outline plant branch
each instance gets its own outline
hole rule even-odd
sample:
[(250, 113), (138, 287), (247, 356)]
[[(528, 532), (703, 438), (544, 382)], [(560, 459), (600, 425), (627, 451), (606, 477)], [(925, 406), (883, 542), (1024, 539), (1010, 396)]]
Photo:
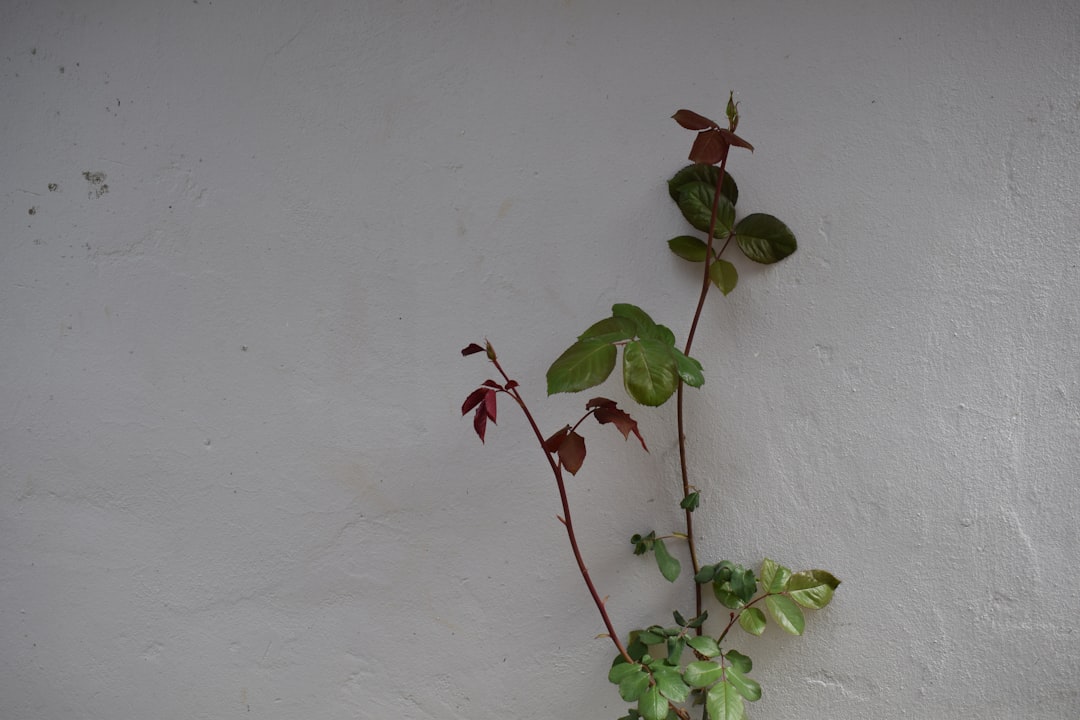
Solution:
[[(688, 469), (684, 415), (684, 383), (680, 380), (677, 387), (677, 420), (678, 442), (683, 494), (684, 499), (691, 494)], [(720, 162), (712, 206), (706, 253), (706, 260), (712, 256), (719, 202), (728, 154), (726, 147)], [(689, 355), (711, 282), (709, 270), (710, 264), (707, 260), (704, 264), (704, 274), (702, 286), (683, 354)], [(696, 550), (693, 528), (693, 510), (685, 509), (685, 522), (692, 568), (695, 574), (700, 570)], [(701, 615), (703, 607), (701, 584), (695, 583), (695, 603), (696, 615)], [(698, 634), (702, 634), (702, 629), (698, 627)]]
[(717, 639), (717, 643), (722, 642), (735, 623), (741, 615), (743, 611), (775, 593), (765, 593), (747, 603), (737, 612), (732, 612), (729, 622), (723, 631)]
[[(557, 483), (563, 514), (560, 518), (566, 529), (573, 553), (583, 579), (601, 616), (610, 638), (623, 658), (628, 662), (633, 662), (621, 641), (606, 610), (605, 601), (599, 594), (589, 574), (580, 551), (572, 521), (567, 493), (561, 466), (544, 447), (545, 439), (536, 422), (516, 386), (510, 388), (507, 392), (520, 407), (542, 448)], [(490, 360), (505, 380), (510, 384), (510, 379), (494, 356)]]

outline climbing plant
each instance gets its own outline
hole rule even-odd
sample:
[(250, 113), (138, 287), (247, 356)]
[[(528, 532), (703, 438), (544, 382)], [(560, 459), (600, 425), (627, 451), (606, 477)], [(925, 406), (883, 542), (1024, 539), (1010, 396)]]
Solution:
[[(663, 578), (672, 583), (683, 577), (693, 586), (693, 610), (671, 612), (671, 619), (619, 635), (581, 555), (566, 488), (566, 474), (577, 475), (587, 455), (582, 426), (591, 418), (601, 425), (609, 424), (648, 451), (636, 420), (614, 400), (599, 396), (586, 401), (583, 415), (553, 431), (543, 432), (525, 399), (519, 382), (507, 374), (491, 342), (471, 343), (461, 351), (463, 355), (484, 354), (497, 375), (484, 381), (466, 397), (461, 414), (471, 414), (475, 432), (484, 442), (489, 423), (496, 423), (499, 398), (506, 398), (524, 414), (555, 482), (561, 503), (561, 514), (574, 558), (616, 652), (606, 676), (630, 707), (621, 720), (688, 720), (696, 713), (708, 720), (741, 720), (747, 703), (759, 700), (763, 689), (751, 676), (753, 663), (732, 634), (736, 625), (742, 633), (759, 637), (770, 623), (788, 633), (801, 636), (805, 627), (804, 611), (821, 609), (829, 604), (840, 581), (827, 571), (816, 569), (794, 571), (768, 557), (752, 568), (727, 559), (707, 564), (699, 561), (693, 515), (704, 501), (698, 484), (692, 483), (686, 445), (689, 430), (684, 413), (685, 389), (704, 386), (705, 368), (690, 354), (708, 294), (715, 287), (724, 297), (735, 290), (739, 277), (735, 266), (723, 256), (734, 247), (753, 262), (773, 265), (797, 250), (796, 237), (785, 224), (769, 213), (737, 214), (738, 187), (726, 168), (732, 148), (754, 151), (751, 144), (735, 133), (739, 122), (738, 104), (729, 96), (725, 126), (689, 110), (681, 109), (672, 116), (680, 126), (695, 133), (687, 165), (674, 174), (667, 183), (668, 193), (696, 234), (681, 234), (668, 241), (669, 250), (685, 261), (701, 264), (701, 287), (688, 334), (681, 346), (673, 332), (635, 304), (615, 303), (610, 316), (594, 322), (552, 363), (546, 374), (547, 393), (584, 392), (606, 381), (620, 362), (623, 387), (631, 399), (642, 406), (657, 407), (675, 397), (683, 527), (658, 535), (655, 530), (633, 534), (630, 539), (635, 555), (652, 555)], [(711, 618), (703, 597), (709, 590), (726, 612)], [(690, 571), (684, 574), (680, 554), (689, 558)]]

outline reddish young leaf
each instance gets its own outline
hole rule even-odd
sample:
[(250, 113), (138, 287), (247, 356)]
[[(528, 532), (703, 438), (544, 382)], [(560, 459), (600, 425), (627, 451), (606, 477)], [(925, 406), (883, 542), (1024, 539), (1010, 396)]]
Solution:
[(543, 444), (545, 451), (549, 453), (554, 453), (558, 452), (560, 446), (570, 431), (571, 425), (567, 425), (546, 439)]
[(580, 468), (585, 458), (586, 452), (584, 438), (575, 432), (569, 432), (560, 445), (558, 451), (559, 459), (563, 466), (574, 476)]
[(514, 380), (510, 380), (505, 385), (504, 389), (508, 391), (518, 386), (520, 384)]
[(471, 344), (462, 349), (461, 352), (462, 356), (466, 356), (481, 352), (484, 352), (484, 348), (476, 343), (471, 343)]
[(484, 405), (486, 413), (492, 422), (495, 423), (497, 412), (496, 408), (497, 402), (497, 392), (492, 389), (488, 389), (485, 397), (485, 401)]
[(616, 407), (616, 402), (607, 398), (597, 397), (588, 401), (586, 405), (586, 409), (589, 410), (596, 408), (611, 407)]
[(724, 129), (719, 129), (718, 131), (729, 145), (746, 148), (753, 152), (754, 150), (752, 145), (731, 131)]
[(626, 440), (631, 432), (637, 437), (643, 448), (648, 453), (648, 449), (643, 438), (638, 429), (638, 424), (629, 414), (622, 410), (615, 407), (613, 402), (611, 407), (602, 407), (596, 410), (594, 415), (600, 424), (614, 423), (616, 427), (623, 435)]
[(488, 379), (482, 383), (482, 385), (491, 388), (503, 390), (503, 386), (499, 384), (494, 380)]
[(688, 157), (692, 162), (712, 165), (719, 163), (725, 157), (728, 150), (728, 144), (720, 129), (711, 129), (698, 133)]
[(474, 428), (482, 442), (482, 444), (485, 440), (487, 417), (485, 405), (482, 404), (477, 406), (475, 415), (474, 416)]
[(718, 127), (716, 123), (709, 119), (692, 111), (685, 109), (679, 109), (672, 117), (678, 124), (687, 129), (698, 131), (705, 130)]
[(462, 407), (462, 415), (464, 415), (481, 403), (485, 398), (487, 392), (486, 388), (482, 387), (473, 391), (467, 398)]

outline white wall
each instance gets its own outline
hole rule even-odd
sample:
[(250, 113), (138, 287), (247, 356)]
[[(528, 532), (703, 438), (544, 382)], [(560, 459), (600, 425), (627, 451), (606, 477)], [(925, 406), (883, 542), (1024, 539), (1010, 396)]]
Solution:
[[(543, 397), (543, 371), (576, 334), (619, 301), (636, 302), (684, 336), (696, 297), (696, 278), (664, 245), (685, 230), (663, 183), (683, 163), (690, 136), (668, 118), (679, 106), (721, 116), (729, 88), (742, 100), (742, 132), (758, 150), (733, 157), (743, 212), (769, 211), (787, 220), (801, 240), (798, 254), (772, 269), (740, 264), (742, 284), (730, 298), (711, 297), (697, 345), (709, 382), (689, 397), (693, 472), (707, 499), (698, 516), (706, 558), (828, 567), (845, 581), (834, 604), (811, 618), (804, 639), (770, 633), (741, 643), (766, 691), (753, 718), (1074, 718), (1080, 716), (1076, 517), (1080, 509), (1080, 239), (1080, 6), (1070, 0), (1027, 2), (294, 2), (38, 0), (0, 6), (0, 718), (11, 720), (90, 718), (617, 718), (626, 706), (602, 675), (613, 653), (568, 552), (552, 480), (523, 420), (507, 406), (483, 447), (457, 412), (464, 395), (490, 374), (482, 359), (458, 356), (465, 343), (490, 337), (548, 430), (574, 419), (586, 396)], [(591, 457), (570, 487), (587, 560), (621, 633), (687, 606), (688, 594), (628, 551), (633, 531), (677, 529), (673, 408), (636, 412), (652, 451), (647, 457), (606, 429), (590, 431)]]

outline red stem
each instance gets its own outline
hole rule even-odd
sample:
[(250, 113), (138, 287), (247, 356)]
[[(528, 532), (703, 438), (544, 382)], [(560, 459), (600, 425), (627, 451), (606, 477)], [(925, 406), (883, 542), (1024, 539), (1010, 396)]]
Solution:
[(738, 612), (732, 612), (729, 622), (717, 640), (718, 643), (723, 641), (723, 640), (736, 622), (743, 611), (769, 596), (776, 593), (766, 593), (746, 603)]
[[(629, 663), (633, 662), (622, 643), (605, 608), (605, 601), (600, 596), (585, 565), (577, 540), (572, 521), (567, 493), (561, 466), (555, 460), (551, 453), (544, 449), (544, 453), (556, 480), (563, 510), (562, 521), (566, 529), (573, 553), (581, 574), (605, 625), (609, 636), (624, 659)], [(507, 391), (521, 408), (543, 450), (545, 439), (516, 386)], [(502, 376), (509, 383), (510, 379), (496, 359), (492, 356), (491, 361)]]
[[(711, 282), (709, 271), (718, 212), (718, 206), (727, 159), (727, 150), (725, 149), (719, 167), (711, 212), (703, 280), (701, 290), (684, 351), (684, 355), (689, 355)], [(691, 492), (688, 472), (684, 416), (684, 383), (680, 380), (677, 389), (677, 419), (679, 454), (684, 500)], [(685, 509), (685, 523), (692, 567), (695, 575), (700, 569), (697, 558), (693, 527), (693, 510)], [(695, 582), (695, 599), (696, 617), (703, 613), (703, 602), (701, 585)], [(702, 634), (703, 628), (697, 627), (698, 635)]]

